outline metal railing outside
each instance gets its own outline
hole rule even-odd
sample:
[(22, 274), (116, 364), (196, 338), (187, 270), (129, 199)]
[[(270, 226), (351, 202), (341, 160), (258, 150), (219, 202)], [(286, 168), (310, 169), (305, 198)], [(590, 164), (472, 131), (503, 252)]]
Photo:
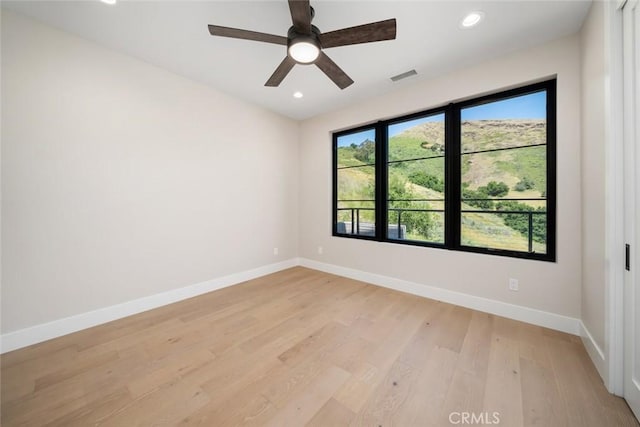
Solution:
[[(499, 210), (465, 209), (460, 211), (461, 214), (470, 213), (505, 215), (510, 214), (523, 215), (527, 215), (528, 227), (527, 237), (528, 243), (528, 252), (533, 253), (533, 221), (534, 215), (547, 215), (547, 211), (529, 210)], [(351, 232), (346, 234), (350, 234), (361, 235), (360, 227), (361, 225), (360, 211), (375, 211), (375, 208), (361, 207), (344, 207), (342, 208), (337, 208), (337, 212), (344, 211), (349, 211), (351, 220), (350, 223)], [(389, 212), (397, 212), (398, 239), (402, 239), (399, 229), (407, 225), (402, 223), (402, 214), (406, 212), (435, 212), (444, 213), (444, 209), (428, 209), (406, 208), (388, 208)], [(338, 200), (338, 203), (343, 202), (374, 202), (374, 200)], [(414, 199), (410, 201), (445, 201), (441, 199)], [(473, 200), (501, 201), (501, 199), (468, 199)], [(526, 199), (503, 199), (506, 200), (528, 200)], [(397, 201), (408, 201), (410, 200), (390, 200), (390, 202)]]

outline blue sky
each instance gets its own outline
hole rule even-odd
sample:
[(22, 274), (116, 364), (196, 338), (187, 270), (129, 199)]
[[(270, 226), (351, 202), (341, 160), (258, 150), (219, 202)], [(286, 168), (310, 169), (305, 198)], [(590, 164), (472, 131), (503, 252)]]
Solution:
[(352, 143), (358, 145), (368, 139), (375, 142), (375, 129), (371, 129), (360, 132), (352, 134), (344, 135), (338, 138), (338, 147), (348, 146)]
[(500, 101), (489, 103), (473, 107), (463, 109), (461, 112), (461, 120), (467, 120), (504, 119), (542, 119), (546, 118), (546, 92), (543, 91)]
[(420, 118), (408, 121), (395, 124), (389, 126), (389, 137), (395, 136), (401, 133), (405, 130), (420, 124), (430, 122), (442, 122), (444, 127), (444, 114), (439, 114), (431, 116)]
[[(543, 91), (504, 100), (467, 108), (461, 110), (461, 120), (478, 120), (519, 119), (546, 119), (546, 92)], [(389, 126), (389, 138), (399, 134), (405, 130), (423, 123), (430, 122), (440, 121), (444, 123), (444, 114), (437, 114), (432, 116), (420, 118), (395, 124)], [(371, 129), (360, 132), (343, 136), (338, 139), (338, 147), (348, 146), (353, 143), (358, 145), (367, 139), (375, 141), (375, 130)]]

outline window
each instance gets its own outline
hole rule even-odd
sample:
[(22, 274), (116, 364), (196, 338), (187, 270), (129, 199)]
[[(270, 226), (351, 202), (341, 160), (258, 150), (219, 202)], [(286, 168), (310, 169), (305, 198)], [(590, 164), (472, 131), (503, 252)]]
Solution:
[(333, 235), (338, 236), (544, 260), (555, 262), (555, 79), (521, 88), (494, 94), (334, 134), (334, 198)]
[(336, 140), (337, 147), (336, 172), (335, 176), (337, 205), (336, 210), (336, 233), (363, 236), (375, 237), (376, 199), (376, 128), (365, 128), (341, 135)]
[(387, 216), (389, 224), (389, 238), (421, 242), (444, 243), (445, 161), (445, 117), (442, 111), (420, 117), (388, 124), (387, 186)]

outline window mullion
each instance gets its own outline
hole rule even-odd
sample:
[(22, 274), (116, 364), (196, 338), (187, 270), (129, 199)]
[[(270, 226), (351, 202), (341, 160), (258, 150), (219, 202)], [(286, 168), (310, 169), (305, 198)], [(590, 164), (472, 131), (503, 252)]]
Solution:
[(446, 110), (445, 119), (445, 130), (446, 134), (445, 149), (446, 164), (445, 175), (446, 188), (445, 213), (445, 246), (448, 248), (457, 248), (460, 246), (461, 192), (461, 168), (460, 155), (461, 151), (460, 144), (460, 108), (454, 104), (450, 104)]
[(338, 201), (337, 203), (338, 195), (338, 148), (337, 144), (338, 138), (336, 134), (333, 134), (332, 141), (332, 166), (333, 164), (332, 173), (332, 217), (332, 235), (336, 235), (338, 232), (337, 224), (338, 222)]
[(388, 221), (387, 202), (388, 197), (387, 180), (388, 175), (387, 168), (388, 145), (387, 141), (388, 137), (388, 127), (385, 122), (378, 122), (376, 126), (376, 192), (375, 190), (376, 198), (375, 206), (376, 212), (376, 238), (379, 240), (387, 240), (387, 225)]
[(556, 260), (556, 197), (557, 161), (556, 157), (557, 131), (557, 123), (556, 112), (557, 105), (556, 80), (547, 83), (546, 89), (547, 93), (547, 171), (547, 187), (546, 191), (547, 207), (547, 253), (551, 259)]

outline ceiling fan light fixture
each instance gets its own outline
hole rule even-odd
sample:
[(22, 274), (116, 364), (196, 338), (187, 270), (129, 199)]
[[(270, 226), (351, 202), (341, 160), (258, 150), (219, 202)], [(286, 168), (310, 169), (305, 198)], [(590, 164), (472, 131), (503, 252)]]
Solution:
[(306, 38), (300, 37), (292, 41), (288, 48), (289, 55), (297, 62), (303, 64), (309, 64), (314, 62), (318, 57), (320, 52), (320, 48), (317, 42), (312, 37)]

